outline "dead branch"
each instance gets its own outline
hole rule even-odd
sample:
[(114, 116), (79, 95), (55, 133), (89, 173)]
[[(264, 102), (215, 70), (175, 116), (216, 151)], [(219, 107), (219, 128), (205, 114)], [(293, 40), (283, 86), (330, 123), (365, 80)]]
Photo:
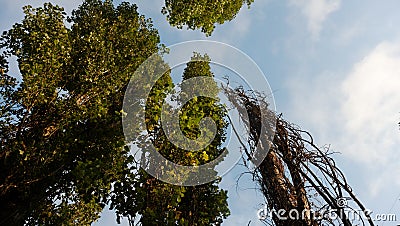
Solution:
[[(278, 226), (289, 225), (298, 226), (335, 225), (335, 222), (348, 226), (359, 224), (359, 222), (350, 221), (345, 210), (361, 210), (363, 214), (359, 220), (364, 226), (367, 218), (367, 225), (374, 225), (370, 217), (366, 213), (366, 209), (354, 194), (343, 173), (336, 165), (329, 148), (320, 148), (315, 144), (311, 134), (282, 119), (281, 115), (276, 117), (276, 113), (268, 109), (268, 104), (262, 94), (252, 91), (245, 91), (240, 87), (234, 90), (222, 87), (229, 100), (238, 112), (241, 120), (246, 126), (249, 136), (247, 144), (238, 137), (248, 160), (258, 166), (256, 170), (252, 171), (254, 180), (258, 182), (260, 188), (266, 199), (269, 210), (284, 210), (284, 217), (272, 211), (272, 222)], [(322, 212), (330, 211), (338, 215), (337, 219), (331, 219)], [(287, 214), (294, 210), (303, 215), (294, 219)], [(346, 201), (345, 197), (350, 197), (354, 204)], [(267, 151), (266, 155), (259, 154)], [(239, 136), (235, 130), (235, 136)], [(274, 131), (272, 139), (270, 135)], [(261, 163), (258, 161), (263, 157)]]

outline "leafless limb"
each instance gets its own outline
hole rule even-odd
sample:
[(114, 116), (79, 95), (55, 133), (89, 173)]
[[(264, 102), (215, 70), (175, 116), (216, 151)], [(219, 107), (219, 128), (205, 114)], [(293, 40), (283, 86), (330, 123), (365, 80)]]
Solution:
[[(253, 91), (246, 91), (240, 87), (234, 90), (223, 87), (224, 92), (237, 111), (249, 134), (249, 140), (242, 141), (234, 128), (234, 133), (238, 137), (245, 154), (249, 161), (247, 164), (253, 163), (259, 166), (252, 172), (254, 180), (258, 182), (261, 191), (266, 198), (268, 210), (284, 210), (284, 219), (273, 211), (270, 219), (266, 219), (264, 223), (271, 222), (275, 225), (280, 226), (289, 225), (300, 226), (332, 225), (339, 224), (347, 226), (356, 225), (375, 225), (368, 214), (367, 210), (353, 192), (344, 175), (331, 156), (333, 153), (328, 146), (319, 147), (315, 144), (311, 134), (284, 120), (281, 115), (277, 115), (269, 109), (264, 95)], [(359, 216), (358, 222), (353, 223), (354, 219), (350, 220), (348, 214), (351, 210)], [(325, 215), (327, 210), (338, 215), (337, 220)], [(302, 215), (295, 218), (289, 216), (291, 209)], [(346, 198), (350, 199), (354, 202), (347, 202)], [(260, 163), (260, 157), (264, 157)]]

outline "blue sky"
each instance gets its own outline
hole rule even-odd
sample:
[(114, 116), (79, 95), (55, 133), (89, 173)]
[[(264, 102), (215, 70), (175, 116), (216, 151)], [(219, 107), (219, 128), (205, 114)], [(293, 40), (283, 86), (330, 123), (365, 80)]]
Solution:
[[(169, 45), (184, 41), (202, 39), (219, 41), (235, 46), (250, 56), (258, 65), (267, 77), (274, 94), (277, 111), (282, 113), (285, 118), (311, 132), (319, 145), (331, 144), (331, 149), (342, 153), (334, 156), (360, 200), (376, 214), (396, 213), (400, 223), (400, 151), (400, 132), (397, 123), (400, 119), (400, 28), (399, 0), (376, 1), (370, 0), (343, 1), (339, 0), (255, 0), (250, 9), (242, 8), (236, 19), (217, 27), (212, 36), (208, 37), (198, 31), (180, 30), (170, 27), (160, 12), (163, 0), (136, 0), (140, 13), (152, 18), (164, 44)], [(235, 188), (235, 180), (241, 169), (235, 169), (223, 178), (223, 187), (229, 190), (229, 202), (232, 214), (223, 225), (246, 225), (250, 219), (253, 225), (258, 225), (256, 213), (264, 201), (262, 196), (254, 191), (255, 185), (245, 178), (240, 181), (240, 188)], [(0, 0), (0, 30), (9, 29), (13, 23), (22, 19), (22, 5), (30, 4), (34, 6), (42, 5), (44, 1), (33, 0), (29, 1)], [(80, 4), (78, 0), (62, 1), (58, 0), (53, 2), (65, 7), (67, 13)], [(112, 213), (106, 212), (96, 225), (113, 225), (115, 221)], [(392, 221), (382, 225), (395, 225)]]

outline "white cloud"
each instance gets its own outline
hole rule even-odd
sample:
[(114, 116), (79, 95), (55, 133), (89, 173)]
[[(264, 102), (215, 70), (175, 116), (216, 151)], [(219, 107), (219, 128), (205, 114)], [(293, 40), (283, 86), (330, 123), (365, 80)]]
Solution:
[(308, 23), (308, 30), (310, 31), (313, 38), (317, 39), (322, 28), (322, 25), (329, 15), (330, 14), (339, 9), (341, 0), (290, 0), (289, 2), (290, 4), (301, 8), (302, 14), (307, 17)]
[[(393, 178), (399, 170), (400, 154), (397, 149), (400, 145), (400, 132), (398, 124), (400, 120), (400, 41), (398, 42), (383, 42), (377, 45), (360, 60), (352, 66), (348, 73), (344, 77), (338, 74), (325, 72), (319, 75), (315, 75), (313, 79), (291, 79), (289, 86), (292, 94), (291, 112), (284, 113), (296, 122), (301, 122), (300, 126), (311, 132), (319, 146), (330, 142), (334, 151), (341, 152), (343, 157), (354, 164), (351, 166), (357, 169), (345, 168), (343, 172), (350, 172), (355, 171), (360, 172), (357, 178), (350, 178), (350, 182), (355, 181), (364, 184), (367, 189), (368, 197), (374, 197), (382, 193), (382, 191), (391, 192), (400, 186), (400, 183)], [(391, 183), (391, 187), (384, 186)]]
[(305, 129), (309, 129), (325, 142), (333, 143), (336, 151), (340, 151), (347, 157), (359, 162), (383, 165), (400, 156), (397, 150), (400, 145), (400, 133), (398, 123), (400, 119), (400, 42), (396, 43), (384, 42), (378, 45), (361, 60), (352, 66), (348, 74), (343, 77), (331, 72), (325, 72), (319, 75), (315, 75), (313, 79), (290, 79), (289, 84), (292, 97), (292, 110), (287, 114), (296, 120), (301, 122)]
[(355, 65), (352, 71), (341, 85), (341, 89), (342, 93), (346, 99), (341, 108), (341, 113), (344, 118), (344, 127), (346, 131), (346, 139), (350, 149), (348, 153), (367, 162), (373, 162), (380, 159), (384, 163), (396, 156), (394, 152), (400, 144), (400, 133), (397, 123), (400, 119), (400, 43), (389, 43), (385, 42), (380, 44), (360, 62)]
[[(312, 79), (292, 80), (290, 85), (292, 98), (292, 109), (287, 115), (295, 119), (294, 122), (302, 122), (301, 126), (312, 133), (316, 141), (320, 146), (330, 142), (334, 151), (341, 152), (343, 157), (349, 161), (348, 168), (344, 168), (345, 172), (357, 171), (359, 175), (355, 178), (350, 178), (350, 181), (359, 181), (366, 189), (366, 197), (372, 198), (381, 195), (383, 191), (393, 194), (400, 185), (393, 177), (399, 169), (400, 154), (397, 149), (400, 145), (400, 132), (398, 124), (400, 120), (400, 41), (398, 42), (383, 42), (376, 46), (359, 61), (352, 66), (347, 75), (343, 76), (333, 73), (326, 72)], [(391, 183), (390, 187), (384, 186)], [(378, 204), (383, 206), (383, 202)], [(294, 116), (290, 115), (292, 111)]]

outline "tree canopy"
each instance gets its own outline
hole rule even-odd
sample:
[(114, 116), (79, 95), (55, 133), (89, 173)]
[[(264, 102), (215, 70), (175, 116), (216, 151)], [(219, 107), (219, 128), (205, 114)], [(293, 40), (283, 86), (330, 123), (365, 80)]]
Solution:
[(189, 29), (195, 30), (196, 29), (201, 29), (207, 36), (211, 35), (215, 28), (215, 24), (222, 24), (235, 18), (242, 6), (246, 4), (248, 8), (254, 0), (195, 0), (191, 1), (179, 0), (165, 0), (165, 5), (162, 9), (162, 13), (166, 15), (168, 21), (171, 25), (181, 29), (185, 26)]
[[(221, 146), (225, 139), (225, 131), (227, 124), (225, 117), (226, 113), (221, 105), (217, 103), (218, 88), (216, 84), (196, 84), (214, 94), (214, 99), (203, 97), (192, 98), (186, 103), (181, 102), (183, 97), (189, 94), (184, 92), (172, 93), (174, 85), (167, 71), (154, 85), (147, 99), (146, 108), (146, 126), (148, 135), (143, 135), (141, 139), (150, 139), (158, 152), (171, 161), (181, 165), (196, 166), (207, 163), (219, 156), (224, 150)], [(146, 157), (146, 163), (143, 169), (139, 170), (134, 181), (125, 181), (114, 185), (124, 189), (126, 193), (114, 198), (123, 201), (125, 196), (134, 197), (135, 205), (129, 205), (129, 203), (117, 202), (115, 207), (120, 215), (132, 218), (139, 217), (139, 221), (144, 225), (219, 225), (229, 214), (227, 202), (227, 192), (218, 188), (219, 180), (197, 186), (183, 186), (173, 185), (159, 180), (146, 172), (146, 168), (158, 167), (158, 162), (150, 157)], [(168, 94), (173, 94), (170, 98), (179, 109), (180, 128), (184, 135), (191, 139), (196, 139), (199, 135), (199, 121), (205, 117), (210, 117), (217, 123), (217, 134), (212, 142), (206, 148), (197, 151), (180, 148), (169, 141), (161, 123), (162, 106)], [(195, 54), (184, 70), (183, 75), (183, 81), (198, 77), (213, 77), (209, 63), (210, 59), (206, 56)], [(142, 152), (141, 156), (147, 156), (149, 148), (145, 141), (138, 141), (138, 147)], [(158, 174), (168, 173), (161, 170)], [(175, 108), (171, 105), (169, 109)]]
[(2, 72), (1, 83), (1, 128), (0, 179), (1, 223), (11, 222), (20, 226), (26, 219), (32, 224), (60, 225), (65, 224), (89, 224), (99, 217), (99, 214), (110, 199), (109, 195), (113, 183), (126, 174), (129, 157), (128, 152), (124, 147), (124, 138), (121, 127), (121, 109), (125, 88), (131, 75), (142, 61), (160, 49), (159, 37), (150, 20), (138, 14), (136, 6), (128, 3), (123, 3), (116, 7), (109, 1), (87, 0), (67, 19), (73, 25), (69, 29), (65, 23), (66, 16), (64, 10), (47, 2), (43, 7), (35, 8), (28, 6), (24, 8), (25, 17), (21, 23), (17, 23), (1, 37), (1, 46), (5, 51), (1, 61), (2, 71), (6, 72), (5, 57), (12, 55), (17, 57), (19, 69), (23, 80), (17, 84), (16, 80)]
[[(164, 51), (157, 30), (153, 28), (152, 21), (138, 14), (136, 6), (125, 2), (115, 7), (111, 1), (86, 0), (67, 18), (63, 8), (47, 3), (43, 7), (35, 8), (28, 6), (24, 7), (25, 18), (1, 35), (0, 46), (3, 50), (0, 61), (1, 72), (0, 89), (2, 101), (0, 106), (1, 144), (0, 180), (1, 224), (20, 225), (26, 223), (30, 225), (89, 225), (98, 218), (101, 211), (108, 203), (121, 216), (132, 218), (139, 215), (144, 225), (151, 223), (189, 225), (220, 224), (229, 214), (226, 191), (218, 189), (218, 181), (196, 187), (173, 186), (157, 180), (135, 166), (133, 157), (126, 146), (121, 123), (123, 99), (127, 85), (131, 76), (142, 62), (154, 53)], [(152, 135), (161, 153), (177, 163), (189, 165), (197, 165), (211, 160), (223, 151), (219, 147), (225, 138), (225, 122), (222, 109), (214, 100), (201, 99), (187, 103), (183, 108), (181, 127), (187, 137), (197, 137), (199, 120), (207, 114), (218, 122), (218, 136), (210, 147), (198, 152), (187, 152), (174, 148), (172, 144), (162, 144), (167, 140), (156, 117), (160, 111), (152, 109), (158, 106), (168, 90), (172, 87), (171, 79), (167, 73), (153, 88), (147, 102), (147, 129)], [(212, 77), (207, 57), (195, 55), (193, 61), (189, 63), (183, 76), (186, 80), (199, 74)], [(11, 56), (16, 56), (22, 80), (18, 81), (8, 74), (7, 58)]]

